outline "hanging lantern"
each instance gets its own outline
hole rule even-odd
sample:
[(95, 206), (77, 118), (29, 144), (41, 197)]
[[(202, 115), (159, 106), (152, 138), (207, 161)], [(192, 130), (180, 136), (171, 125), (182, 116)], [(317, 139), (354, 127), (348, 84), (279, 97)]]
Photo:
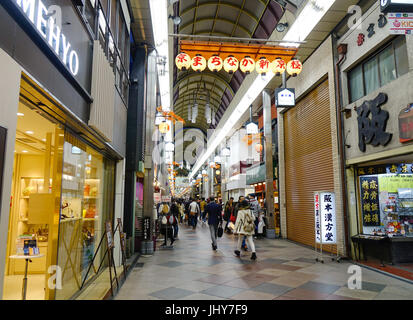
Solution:
[(215, 162), (210, 162), (210, 168), (215, 168)]
[(294, 58), (287, 64), (287, 68), (286, 69), (288, 73), (289, 74), (294, 77), (298, 76), (302, 71), (303, 67), (301, 62), (296, 58)]
[(207, 175), (207, 171), (206, 170), (202, 170), (202, 174), (203, 176)]
[(239, 66), (239, 62), (238, 59), (231, 55), (224, 60), (224, 70), (230, 74), (232, 74), (237, 71)]
[(255, 61), (251, 57), (247, 56), (245, 58), (241, 60), (240, 65), (240, 69), (243, 73), (250, 74), (255, 68)]
[(263, 148), (262, 144), (259, 143), (255, 145), (255, 150), (259, 153), (261, 153), (263, 149)]
[(165, 133), (169, 132), (170, 128), (169, 124), (165, 121), (159, 124), (159, 131), (163, 134), (167, 134)]
[(221, 163), (221, 157), (218, 155), (214, 157), (214, 162), (217, 163)]
[(256, 65), (256, 69), (257, 73), (262, 75), (264, 76), (267, 74), (270, 69), (270, 61), (264, 57), (262, 57), (257, 61)]
[(205, 70), (207, 64), (206, 59), (202, 56), (198, 54), (192, 59), (191, 65), (192, 69), (197, 72), (201, 72)]
[(219, 72), (223, 67), (223, 62), (222, 58), (217, 55), (213, 55), (208, 61), (208, 67), (210, 71), (215, 72)]
[(189, 69), (191, 65), (191, 59), (189, 55), (185, 53), (180, 53), (176, 58), (175, 62), (178, 69), (181, 70), (185, 71)]
[(284, 60), (280, 58), (276, 58), (271, 64), (271, 69), (273, 73), (277, 76), (279, 76), (281, 75), (285, 72), (286, 68), (286, 64)]
[(220, 175), (221, 171), (220, 173), (220, 170), (217, 170), (216, 173), (216, 175)]

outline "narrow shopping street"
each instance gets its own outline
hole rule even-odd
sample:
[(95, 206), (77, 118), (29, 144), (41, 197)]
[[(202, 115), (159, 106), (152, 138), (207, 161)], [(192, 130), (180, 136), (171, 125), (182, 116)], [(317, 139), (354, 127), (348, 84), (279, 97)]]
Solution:
[[(413, 285), (362, 267), (362, 290), (350, 290), (347, 286), (348, 279), (351, 275), (347, 273), (351, 261), (332, 262), (326, 255), (324, 264), (316, 263), (314, 250), (283, 240), (271, 240), (267, 239), (255, 240), (258, 260), (253, 263), (250, 259), (250, 253), (242, 253), (241, 260), (232, 255), (237, 239), (232, 235), (225, 234), (218, 242), (218, 249), (215, 253), (211, 248), (208, 226), (199, 224), (196, 230), (180, 224), (179, 239), (174, 244), (174, 248), (170, 250), (157, 248), (153, 256), (141, 257), (115, 298), (119, 300), (247, 300), (341, 300), (351, 299), (372, 300), (376, 299), (403, 300), (413, 300)], [(157, 245), (163, 244), (159, 240)]]

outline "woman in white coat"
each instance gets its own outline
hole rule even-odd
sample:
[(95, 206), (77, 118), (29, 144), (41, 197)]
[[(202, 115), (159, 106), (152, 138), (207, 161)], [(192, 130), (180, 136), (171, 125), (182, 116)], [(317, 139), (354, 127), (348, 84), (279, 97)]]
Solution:
[(253, 236), (255, 232), (255, 218), (250, 208), (249, 202), (246, 200), (242, 201), (238, 211), (237, 217), (235, 225), (234, 234), (239, 234), (237, 248), (234, 252), (237, 257), (240, 257), (240, 253), (243, 236), (247, 236), (248, 245), (252, 252), (251, 259), (255, 261), (257, 257), (256, 255), (255, 246), (253, 240)]

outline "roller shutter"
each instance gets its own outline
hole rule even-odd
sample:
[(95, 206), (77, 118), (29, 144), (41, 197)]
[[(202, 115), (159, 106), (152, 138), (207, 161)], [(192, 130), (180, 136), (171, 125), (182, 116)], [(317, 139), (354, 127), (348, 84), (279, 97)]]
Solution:
[[(284, 114), (284, 129), (286, 189), (287, 235), (288, 239), (310, 246), (314, 246), (315, 239), (314, 222), (314, 208), (313, 197), (315, 191), (334, 191), (333, 158), (331, 133), (329, 88), (327, 79), (304, 98), (298, 102), (296, 106)], [(335, 246), (323, 246), (324, 250), (335, 252)]]

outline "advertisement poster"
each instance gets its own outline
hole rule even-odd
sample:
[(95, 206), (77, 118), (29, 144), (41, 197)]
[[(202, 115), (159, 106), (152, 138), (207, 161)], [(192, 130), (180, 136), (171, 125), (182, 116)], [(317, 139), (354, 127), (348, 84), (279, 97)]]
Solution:
[[(379, 177), (370, 176), (366, 177), (360, 177), (361, 193), (361, 207), (363, 223), (363, 226), (370, 227), (378, 227), (381, 223), (380, 214), (379, 183)], [(381, 188), (383, 187), (380, 183)]]

